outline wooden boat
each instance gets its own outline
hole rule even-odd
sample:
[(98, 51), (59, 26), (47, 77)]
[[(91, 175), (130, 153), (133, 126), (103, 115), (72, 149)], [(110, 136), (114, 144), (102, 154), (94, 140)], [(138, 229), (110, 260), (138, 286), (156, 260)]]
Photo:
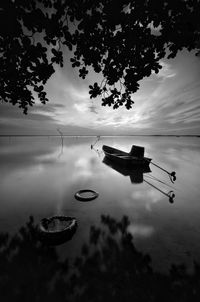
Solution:
[(106, 145), (103, 145), (102, 149), (103, 149), (105, 156), (111, 160), (119, 164), (126, 166), (147, 166), (150, 164), (151, 160), (151, 158), (144, 157), (144, 148), (139, 146), (134, 146), (133, 144), (131, 151), (128, 153), (111, 147)]

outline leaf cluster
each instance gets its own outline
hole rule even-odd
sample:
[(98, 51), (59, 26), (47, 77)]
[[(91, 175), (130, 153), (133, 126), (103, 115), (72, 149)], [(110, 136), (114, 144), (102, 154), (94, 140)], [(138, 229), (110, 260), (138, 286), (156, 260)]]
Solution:
[(0, 97), (2, 101), (17, 104), (26, 112), (29, 106), (33, 106), (36, 92), (40, 101), (45, 104), (48, 100), (43, 86), (55, 71), (55, 63), (62, 67), (66, 48), (72, 53), (71, 62), (73, 67), (79, 69), (79, 76), (84, 80), (91, 68), (102, 77), (102, 81), (89, 86), (89, 93), (91, 98), (102, 97), (102, 106), (111, 106), (115, 109), (124, 105), (129, 110), (133, 104), (132, 95), (139, 89), (141, 79), (150, 76), (153, 72), (158, 73), (162, 67), (159, 62), (164, 58), (174, 58), (181, 49), (185, 48), (189, 51), (196, 49), (196, 53), (200, 53), (200, 0), (167, 0), (163, 1), (151, 0), (142, 1), (138, 0), (77, 0), (73, 1), (49, 0), (5, 0), (0, 2)]

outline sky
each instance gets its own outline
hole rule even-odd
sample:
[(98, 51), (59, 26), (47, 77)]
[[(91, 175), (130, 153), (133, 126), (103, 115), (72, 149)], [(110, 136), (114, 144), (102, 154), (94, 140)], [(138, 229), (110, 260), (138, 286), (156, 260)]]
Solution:
[(45, 87), (49, 101), (46, 105), (41, 105), (39, 101), (35, 97), (35, 105), (28, 110), (28, 115), (24, 115), (18, 107), (4, 103), (0, 105), (0, 135), (58, 135), (58, 128), (65, 135), (153, 135), (157, 134), (162, 135), (200, 135), (200, 57), (196, 57), (193, 52), (188, 52), (184, 50), (179, 53), (175, 59), (165, 60), (161, 61), (162, 68), (158, 74), (152, 74), (151, 76), (140, 81), (140, 89), (133, 96), (134, 105), (132, 109), (120, 108), (116, 110), (106, 106), (106, 107), (101, 106), (101, 99), (89, 99), (88, 86), (98, 80), (97, 75), (92, 71), (85, 80), (80, 79), (76, 70), (71, 67), (68, 60), (63, 68), (56, 67), (56, 71), (47, 83)]

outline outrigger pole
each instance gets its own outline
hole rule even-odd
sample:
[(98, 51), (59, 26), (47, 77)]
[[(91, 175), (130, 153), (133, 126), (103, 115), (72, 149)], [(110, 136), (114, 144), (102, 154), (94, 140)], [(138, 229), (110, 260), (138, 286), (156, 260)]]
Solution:
[(169, 198), (169, 202), (172, 203), (174, 202), (174, 199), (175, 195), (173, 191), (170, 191), (167, 193), (163, 191), (151, 183), (149, 182), (145, 179), (144, 182), (145, 182), (151, 186), (156, 189), (163, 194)]
[(157, 167), (165, 172), (169, 175), (170, 179), (172, 182), (173, 183), (176, 179), (176, 173), (177, 172), (173, 171), (171, 173), (160, 166), (152, 162), (150, 162), (151, 164)]

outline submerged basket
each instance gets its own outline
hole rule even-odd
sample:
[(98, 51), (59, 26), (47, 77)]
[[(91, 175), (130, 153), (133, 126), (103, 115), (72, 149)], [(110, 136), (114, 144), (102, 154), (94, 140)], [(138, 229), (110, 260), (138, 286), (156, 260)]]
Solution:
[(39, 236), (41, 240), (48, 244), (53, 245), (57, 245), (65, 242), (71, 239), (75, 232), (77, 228), (77, 221), (74, 217), (60, 216), (53, 216), (48, 218), (44, 218), (40, 221), (39, 228)]

